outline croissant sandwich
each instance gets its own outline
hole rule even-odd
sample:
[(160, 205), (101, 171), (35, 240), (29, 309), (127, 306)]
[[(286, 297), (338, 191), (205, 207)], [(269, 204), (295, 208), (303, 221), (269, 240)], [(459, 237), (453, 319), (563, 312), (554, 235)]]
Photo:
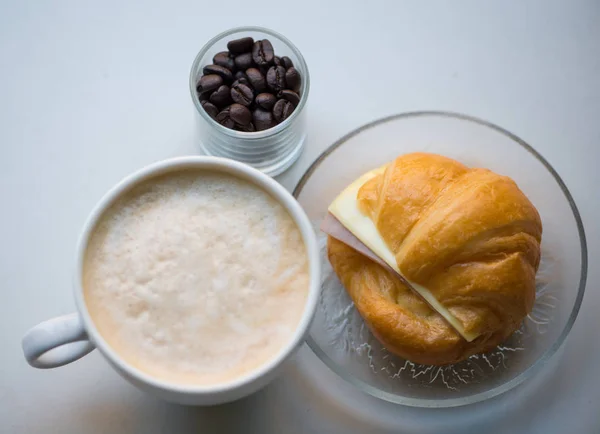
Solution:
[(452, 159), (435, 154), (415, 153), (402, 156), (385, 166), (363, 175), (340, 194), (330, 206), (323, 230), (328, 233), (328, 256), (332, 266), (370, 330), (390, 352), (417, 363), (440, 365), (458, 362), (474, 354), (489, 351), (512, 334), (531, 310), (535, 300), (535, 276), (539, 265), (542, 224), (537, 210), (511, 179), (485, 169), (469, 168)]

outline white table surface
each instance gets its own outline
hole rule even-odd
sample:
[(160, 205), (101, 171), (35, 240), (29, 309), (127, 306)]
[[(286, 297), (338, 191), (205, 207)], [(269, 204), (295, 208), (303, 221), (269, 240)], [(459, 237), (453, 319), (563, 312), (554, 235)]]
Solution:
[[(596, 1), (453, 1), (428, 2), (325, 0), (281, 1), (75, 1), (1, 1), (0, 6), (0, 375), (0, 433), (198, 433), (227, 432), (285, 433), (314, 432), (322, 433), (403, 432), (434, 433), (600, 433), (599, 255), (600, 59), (600, 3)], [(50, 317), (74, 311), (70, 282), (77, 234), (92, 206), (109, 187), (128, 173), (148, 163), (171, 156), (197, 153), (197, 138), (187, 81), (192, 59), (206, 40), (226, 28), (247, 24), (262, 25), (281, 31), (299, 46), (309, 65), (312, 84), (308, 109), (309, 143), (299, 162), (279, 179), (290, 189), (319, 152), (342, 135), (368, 121), (397, 112), (427, 109), (459, 111), (487, 119), (512, 131), (536, 147), (561, 174), (579, 206), (587, 232), (591, 265), (584, 304), (564, 351), (536, 378), (499, 398), (473, 406), (443, 410), (419, 410), (384, 403), (359, 392), (332, 373), (306, 347), (287, 365), (284, 375), (262, 391), (239, 402), (211, 408), (179, 407), (144, 395), (113, 372), (97, 352), (68, 367), (43, 372), (29, 367), (21, 355), (20, 338), (30, 326)]]

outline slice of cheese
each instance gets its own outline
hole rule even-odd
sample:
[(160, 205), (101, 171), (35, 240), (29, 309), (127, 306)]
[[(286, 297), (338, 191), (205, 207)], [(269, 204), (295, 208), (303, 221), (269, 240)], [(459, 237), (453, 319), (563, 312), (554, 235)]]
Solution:
[(371, 219), (362, 213), (358, 206), (357, 198), (359, 189), (369, 180), (385, 171), (386, 165), (366, 173), (356, 180), (341, 193), (331, 204), (328, 209), (341, 223), (345, 227), (403, 278), (413, 289), (459, 333), (469, 342), (477, 338), (476, 334), (466, 332), (461, 322), (435, 298), (433, 294), (426, 288), (409, 280), (400, 271), (395, 257), (381, 236), (377, 228)]

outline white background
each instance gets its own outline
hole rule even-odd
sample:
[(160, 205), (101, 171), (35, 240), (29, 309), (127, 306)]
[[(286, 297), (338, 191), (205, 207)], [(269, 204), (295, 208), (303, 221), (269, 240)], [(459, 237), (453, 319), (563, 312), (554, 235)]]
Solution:
[[(387, 432), (450, 433), (600, 433), (600, 306), (598, 261), (600, 250), (599, 164), (600, 130), (600, 1), (351, 1), (298, 0), (260, 1), (50, 1), (0, 2), (0, 433), (168, 433), (253, 432), (261, 433), (312, 432), (335, 433)], [(309, 143), (299, 162), (279, 180), (291, 189), (312, 160), (335, 139), (364, 123), (391, 113), (424, 109), (458, 111), (487, 119), (517, 134), (538, 149), (562, 175), (582, 213), (590, 249), (590, 271), (584, 305), (564, 352), (537, 378), (498, 399), (474, 406), (445, 410), (418, 410), (386, 404), (359, 392), (336, 377), (305, 347), (287, 367), (283, 376), (261, 392), (242, 401), (213, 408), (189, 408), (166, 404), (139, 392), (116, 375), (96, 352), (69, 367), (44, 372), (28, 367), (21, 354), (20, 338), (30, 326), (50, 317), (74, 311), (70, 282), (77, 234), (93, 204), (120, 178), (145, 164), (172, 156), (198, 153), (193, 111), (187, 84), (189, 69), (196, 53), (211, 36), (230, 27), (247, 24), (268, 26), (287, 35), (304, 53), (312, 77), (308, 109)]]

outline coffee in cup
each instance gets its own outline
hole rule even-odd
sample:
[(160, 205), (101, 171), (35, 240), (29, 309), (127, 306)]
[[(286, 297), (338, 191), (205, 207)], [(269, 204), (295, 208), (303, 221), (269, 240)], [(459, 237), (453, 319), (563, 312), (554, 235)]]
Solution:
[(164, 174), (145, 180), (117, 198), (101, 215), (88, 242), (83, 261), (82, 284), (85, 304), (92, 320), (103, 339), (128, 364), (161, 381), (178, 384), (206, 386), (230, 382), (253, 371), (277, 355), (293, 336), (304, 311), (310, 284), (308, 258), (302, 235), (297, 225), (282, 204), (257, 185), (225, 172), (185, 169)]

